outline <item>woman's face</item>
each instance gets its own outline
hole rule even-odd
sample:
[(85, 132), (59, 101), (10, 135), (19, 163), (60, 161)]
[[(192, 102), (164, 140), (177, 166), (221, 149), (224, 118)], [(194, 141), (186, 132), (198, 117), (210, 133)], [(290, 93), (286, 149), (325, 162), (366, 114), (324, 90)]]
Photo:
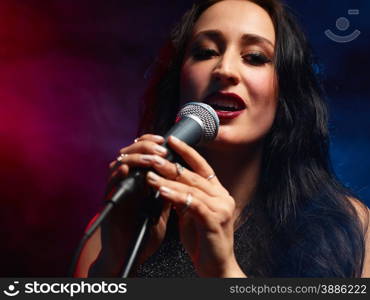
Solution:
[(226, 0), (217, 3), (205, 10), (195, 24), (192, 35), (187, 47), (181, 72), (180, 94), (182, 103), (193, 101), (200, 101), (210, 104), (216, 111), (220, 118), (220, 129), (214, 144), (225, 146), (235, 146), (246, 145), (262, 141), (272, 125), (277, 107), (276, 75), (272, 60), (274, 55), (275, 35), (274, 27), (271, 19), (266, 11), (256, 4), (243, 0)]

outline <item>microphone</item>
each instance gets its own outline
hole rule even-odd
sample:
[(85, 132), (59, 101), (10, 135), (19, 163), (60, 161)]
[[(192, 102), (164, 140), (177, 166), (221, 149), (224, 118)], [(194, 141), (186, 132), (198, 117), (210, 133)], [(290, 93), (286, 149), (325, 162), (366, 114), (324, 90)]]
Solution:
[[(199, 102), (189, 102), (181, 108), (177, 115), (175, 124), (164, 136), (165, 142), (162, 146), (166, 148), (168, 151), (166, 158), (170, 161), (177, 161), (177, 156), (167, 145), (167, 140), (171, 135), (176, 137), (191, 146), (195, 146), (202, 143), (206, 143), (213, 140), (217, 135), (219, 127), (219, 119), (213, 108), (207, 104)], [(112, 197), (111, 197), (110, 202), (116, 203), (124, 196), (132, 193), (139, 188), (145, 183), (145, 177), (148, 170), (147, 168), (134, 168), (129, 174), (120, 184)]]
[[(140, 248), (151, 221), (158, 219), (162, 207), (158, 190), (153, 196), (154, 190), (148, 191), (145, 179), (148, 168), (134, 168), (129, 174), (120, 184), (112, 197), (107, 202), (104, 208), (85, 233), (80, 242), (73, 258), (70, 270), (70, 276), (73, 276), (81, 252), (86, 242), (93, 234), (116, 204), (128, 194), (138, 191), (143, 197), (143, 202), (147, 204), (142, 207), (141, 221), (136, 239), (126, 262), (122, 269), (121, 276), (126, 278), (135, 262)], [(213, 108), (206, 104), (198, 102), (189, 102), (182, 107), (177, 115), (175, 125), (164, 135), (165, 141), (163, 145), (168, 151), (167, 159), (171, 161), (177, 161), (177, 156), (167, 145), (167, 140), (170, 135), (174, 136), (191, 146), (193, 146), (211, 141), (217, 136), (219, 125), (219, 120), (217, 115)], [(153, 198), (158, 201), (145, 201), (145, 199), (153, 200)]]

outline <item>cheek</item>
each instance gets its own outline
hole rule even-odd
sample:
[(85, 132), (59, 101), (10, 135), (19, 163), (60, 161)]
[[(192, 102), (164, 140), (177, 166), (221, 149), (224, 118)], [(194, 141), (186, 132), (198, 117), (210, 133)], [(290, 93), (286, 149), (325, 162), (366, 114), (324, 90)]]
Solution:
[(248, 90), (250, 95), (250, 98), (254, 105), (263, 104), (267, 99), (271, 100), (276, 98), (276, 87), (277, 87), (275, 74), (273, 70), (267, 70), (269, 71), (254, 72), (250, 74), (246, 77), (246, 85), (248, 86)]
[(253, 123), (258, 124), (260, 128), (264, 131), (268, 131), (272, 125), (275, 117), (277, 106), (277, 84), (276, 78), (273, 72), (261, 72), (249, 77), (248, 85), (249, 89), (250, 99), (250, 112)]
[(204, 66), (197, 65), (196, 68), (194, 65), (184, 64), (181, 71), (180, 84), (180, 98), (183, 103), (188, 101), (201, 100), (204, 92), (206, 90), (208, 83), (208, 79), (209, 75)]

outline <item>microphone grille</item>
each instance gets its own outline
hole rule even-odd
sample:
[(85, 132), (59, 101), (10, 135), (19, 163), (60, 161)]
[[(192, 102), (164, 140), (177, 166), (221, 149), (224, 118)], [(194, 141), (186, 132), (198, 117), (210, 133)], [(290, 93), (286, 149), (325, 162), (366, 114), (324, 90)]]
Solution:
[(212, 107), (207, 104), (200, 102), (189, 102), (182, 107), (179, 112), (177, 116), (177, 121), (185, 117), (189, 117), (193, 116), (199, 118), (202, 124), (199, 124), (203, 127), (203, 132), (202, 141), (207, 142), (212, 140), (216, 138), (218, 132), (219, 124), (219, 119), (216, 113)]

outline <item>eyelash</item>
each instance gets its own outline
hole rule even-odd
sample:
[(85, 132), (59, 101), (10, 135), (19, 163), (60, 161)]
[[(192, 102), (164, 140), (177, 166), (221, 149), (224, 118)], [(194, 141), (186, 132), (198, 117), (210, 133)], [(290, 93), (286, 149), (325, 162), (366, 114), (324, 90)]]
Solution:
[(218, 56), (218, 52), (214, 51), (216, 50), (205, 48), (199, 48), (194, 50), (192, 55), (195, 60), (200, 60), (198, 61), (205, 60), (209, 59), (214, 56)]
[[(264, 65), (271, 62), (271, 59), (270, 59), (266, 56), (260, 53), (256, 53), (249, 53), (245, 55), (243, 55), (243, 60), (252, 65), (257, 66)], [(252, 61), (248, 61), (248, 58), (252, 58)]]
[[(249, 53), (242, 56), (242, 58), (244, 62), (254, 66), (261, 66), (271, 62), (272, 61), (268, 57), (263, 54), (258, 52), (253, 52), (255, 53)], [(214, 56), (218, 56), (219, 54), (218, 52), (212, 49), (204, 48), (199, 48), (201, 49), (196, 49), (194, 50), (192, 55), (194, 59), (198, 61), (205, 60), (212, 58)]]

